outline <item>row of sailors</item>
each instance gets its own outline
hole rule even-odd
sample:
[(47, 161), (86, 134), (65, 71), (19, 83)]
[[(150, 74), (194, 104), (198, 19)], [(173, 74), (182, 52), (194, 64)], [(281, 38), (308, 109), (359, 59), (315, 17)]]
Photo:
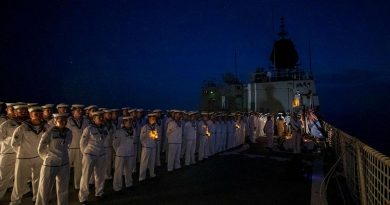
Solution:
[(88, 186), (91, 182), (95, 184), (95, 195), (99, 197), (103, 196), (104, 181), (111, 178), (112, 169), (111, 165), (114, 164), (113, 190), (118, 191), (122, 190), (122, 175), (124, 175), (126, 188), (132, 186), (132, 174), (136, 169), (137, 161), (139, 161), (139, 181), (145, 180), (147, 169), (151, 178), (155, 177), (154, 167), (161, 165), (160, 155), (163, 150), (166, 154), (167, 168), (168, 173), (181, 167), (180, 158), (185, 155), (185, 165), (195, 164), (195, 152), (198, 151), (198, 162), (217, 153), (240, 145), (245, 142), (246, 124), (240, 115), (218, 116), (203, 112), (199, 120), (197, 112), (184, 113), (178, 110), (172, 110), (170, 116), (162, 118), (160, 110), (155, 110), (144, 118), (141, 110), (135, 110), (127, 108), (122, 109), (122, 116), (118, 116), (118, 109), (104, 109), (99, 112), (97, 106), (88, 106), (83, 116), (83, 105), (72, 105), (70, 118), (67, 113), (68, 105), (64, 104), (56, 105), (57, 113), (51, 114), (53, 105), (45, 105), (41, 107), (19, 103), (6, 103), (6, 115), (0, 118), (0, 177), (0, 200), (14, 180), (10, 204), (20, 204), (23, 195), (29, 191), (27, 183), (31, 179), (33, 199), (38, 204), (48, 204), (51, 191), (56, 181), (57, 204), (68, 204), (68, 191), (70, 166), (74, 168), (74, 183), (75, 189), (79, 189), (79, 201), (84, 204), (88, 201), (89, 190)]

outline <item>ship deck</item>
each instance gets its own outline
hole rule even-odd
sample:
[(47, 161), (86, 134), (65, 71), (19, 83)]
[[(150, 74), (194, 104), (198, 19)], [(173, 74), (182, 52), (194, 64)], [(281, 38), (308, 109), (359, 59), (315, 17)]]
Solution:
[[(263, 139), (258, 144), (248, 145), (244, 145), (235, 149), (226, 151), (189, 167), (184, 167), (172, 173), (167, 173), (165, 166), (157, 167), (156, 170), (157, 177), (140, 183), (136, 174), (133, 175), (134, 181), (134, 186), (119, 193), (114, 193), (112, 186), (112, 180), (107, 180), (105, 186), (105, 197), (98, 200), (94, 195), (94, 191), (91, 191), (89, 203), (92, 204), (198, 204), (298, 204), (302, 205), (311, 203), (312, 170), (312, 166), (313, 155), (293, 155), (283, 152), (274, 152), (270, 153), (264, 148), (265, 144)], [(77, 196), (78, 191), (74, 189), (71, 181), (69, 197), (69, 204), (79, 204)], [(6, 195), (0, 202), (0, 204), (7, 204), (10, 198), (10, 191)], [(23, 200), (22, 204), (31, 204), (31, 196), (27, 196)]]

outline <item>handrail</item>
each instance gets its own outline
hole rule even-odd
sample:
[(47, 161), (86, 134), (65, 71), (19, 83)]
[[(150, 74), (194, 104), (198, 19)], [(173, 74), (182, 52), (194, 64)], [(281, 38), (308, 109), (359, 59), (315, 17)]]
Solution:
[(353, 199), (357, 204), (368, 205), (386, 205), (390, 204), (390, 158), (386, 156), (369, 146), (365, 144), (356, 138), (349, 135), (341, 130), (322, 120), (323, 125), (328, 137), (329, 144), (337, 158), (342, 156), (342, 164), (343, 174), (346, 179), (347, 187), (349, 190)]

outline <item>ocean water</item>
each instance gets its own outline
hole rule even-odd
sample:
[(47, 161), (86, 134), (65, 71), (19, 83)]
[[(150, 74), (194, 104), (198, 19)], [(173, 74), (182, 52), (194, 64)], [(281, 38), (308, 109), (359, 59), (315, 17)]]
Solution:
[(322, 116), (323, 119), (329, 123), (342, 130), (348, 134), (359, 139), (359, 140), (380, 152), (390, 157), (390, 131), (389, 120), (384, 117), (381, 117), (381, 115), (373, 114), (346, 113), (341, 113), (334, 114)]

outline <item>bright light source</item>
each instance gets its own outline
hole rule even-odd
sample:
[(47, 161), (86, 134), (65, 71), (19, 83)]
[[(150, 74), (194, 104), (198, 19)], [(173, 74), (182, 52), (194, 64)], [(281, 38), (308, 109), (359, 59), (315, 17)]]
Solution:
[(300, 105), (300, 95), (298, 91), (295, 95), (293, 100), (292, 103), (293, 108), (299, 107)]

